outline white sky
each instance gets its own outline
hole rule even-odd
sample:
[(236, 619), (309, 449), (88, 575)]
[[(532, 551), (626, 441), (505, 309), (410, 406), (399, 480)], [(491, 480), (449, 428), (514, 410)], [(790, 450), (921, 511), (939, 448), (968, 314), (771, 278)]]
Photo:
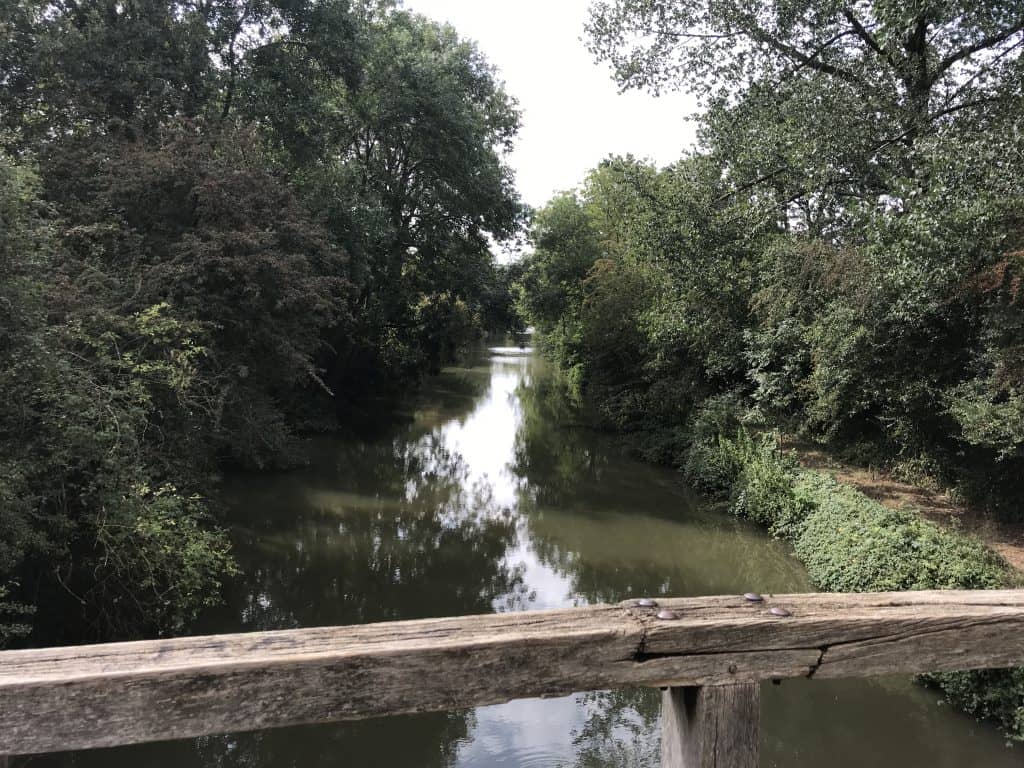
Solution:
[(475, 40), (492, 64), (497, 66), (510, 94), (518, 100), (523, 113), (523, 125), (516, 150), (510, 158), (524, 202), (541, 207), (557, 192), (577, 186), (588, 171), (610, 154), (628, 154), (651, 159), (661, 167), (675, 161), (694, 142), (694, 125), (684, 119), (695, 110), (692, 99), (681, 94), (667, 94), (657, 98), (637, 91), (620, 95), (607, 66), (596, 64), (582, 41), (589, 0), (405, 0), (405, 7), (455, 26), (461, 36)]

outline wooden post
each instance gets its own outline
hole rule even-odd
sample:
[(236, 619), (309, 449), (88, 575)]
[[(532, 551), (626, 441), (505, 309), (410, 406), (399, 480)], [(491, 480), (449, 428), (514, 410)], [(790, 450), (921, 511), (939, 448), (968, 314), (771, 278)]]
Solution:
[(760, 686), (756, 683), (695, 687), (672, 687), (664, 690), (662, 701), (662, 768), (757, 768), (758, 756)]

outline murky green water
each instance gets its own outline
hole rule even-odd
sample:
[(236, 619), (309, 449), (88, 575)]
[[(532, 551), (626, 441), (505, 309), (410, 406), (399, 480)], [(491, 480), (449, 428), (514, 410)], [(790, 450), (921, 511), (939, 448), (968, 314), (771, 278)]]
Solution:
[[(631, 461), (610, 440), (576, 427), (539, 360), (516, 349), (495, 348), (472, 367), (447, 371), (410, 404), (406, 419), (363, 441), (320, 440), (312, 446), (313, 465), (293, 474), (235, 476), (225, 488), (236, 551), (246, 576), (232, 587), (227, 605), (205, 617), (196, 632), (234, 632), (544, 608), (621, 600), (641, 595), (689, 595), (807, 590), (806, 576), (785, 548), (754, 527), (714, 511), (679, 485), (675, 473)], [(659, 695), (656, 691), (619, 691), (513, 703), (453, 713), (271, 731), (23, 760), (26, 765), (233, 767), (489, 766), (657, 766)], [(937, 768), (1024, 766), (1024, 749), (1009, 750), (995, 731), (936, 704), (936, 696), (900, 678), (868, 681), (788, 681), (779, 687), (766, 685), (762, 697), (762, 766)]]

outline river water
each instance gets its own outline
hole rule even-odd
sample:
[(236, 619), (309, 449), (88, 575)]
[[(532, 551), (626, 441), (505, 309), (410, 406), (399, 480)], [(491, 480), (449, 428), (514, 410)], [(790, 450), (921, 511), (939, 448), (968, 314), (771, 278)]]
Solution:
[[(310, 446), (311, 466), (294, 473), (233, 476), (222, 492), (242, 577), (229, 586), (227, 604), (202, 618), (198, 633), (251, 631), (548, 608), (662, 595), (680, 596), (810, 590), (805, 573), (785, 546), (767, 537), (760, 529), (715, 510), (679, 484), (676, 473), (629, 460), (613, 440), (579, 427), (543, 361), (516, 347), (488, 349), (467, 367), (448, 369), (396, 414), (384, 414), (374, 435), (357, 440), (319, 439)], [(510, 703), (458, 712), (269, 731), (24, 759), (17, 765), (172, 766), (185, 768), (363, 766), (488, 768), (658, 766), (660, 693), (630, 689)], [(765, 685), (762, 695), (762, 766), (848, 768), (947, 768), (1024, 766), (1024, 749), (1008, 749), (996, 731), (937, 704), (937, 695), (900, 677), (866, 681), (785, 681), (781, 686)]]

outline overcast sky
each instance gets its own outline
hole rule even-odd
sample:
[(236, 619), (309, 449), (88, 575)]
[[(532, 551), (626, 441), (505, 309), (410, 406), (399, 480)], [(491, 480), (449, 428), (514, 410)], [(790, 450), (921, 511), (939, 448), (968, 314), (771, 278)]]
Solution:
[(518, 99), (523, 113), (523, 125), (516, 150), (509, 160), (516, 170), (519, 189), (526, 203), (540, 207), (556, 192), (578, 186), (588, 170), (609, 154), (630, 154), (666, 165), (674, 161), (693, 143), (694, 125), (684, 119), (695, 110), (690, 98), (671, 93), (657, 98), (636, 91), (620, 95), (607, 66), (595, 64), (581, 39), (590, 0), (406, 0), (405, 6), (440, 21), (451, 22), (463, 37), (473, 38), (490, 61), (497, 66), (510, 94)]

